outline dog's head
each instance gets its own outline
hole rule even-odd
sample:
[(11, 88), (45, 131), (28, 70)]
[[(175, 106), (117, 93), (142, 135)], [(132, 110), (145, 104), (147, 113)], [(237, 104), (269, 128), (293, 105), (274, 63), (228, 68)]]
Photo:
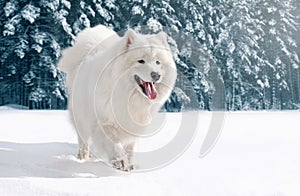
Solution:
[(129, 29), (124, 36), (125, 44), (125, 54), (126, 62), (130, 62), (128, 66), (129, 74), (130, 79), (137, 87), (136, 89), (144, 96), (151, 100), (156, 100), (159, 96), (159, 89), (164, 88), (161, 86), (168, 87), (170, 92), (173, 87), (177, 75), (176, 68), (169, 46), (166, 39), (166, 34), (162, 32), (152, 35), (142, 35), (137, 33), (130, 29)]

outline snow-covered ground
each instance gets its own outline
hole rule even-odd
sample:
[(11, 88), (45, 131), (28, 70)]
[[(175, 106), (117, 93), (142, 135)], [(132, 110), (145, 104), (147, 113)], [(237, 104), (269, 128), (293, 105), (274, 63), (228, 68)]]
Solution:
[[(81, 162), (75, 158), (77, 150), (75, 133), (69, 122), (66, 111), (42, 111), (8, 110), (3, 107), (0, 111), (0, 196), (19, 195), (25, 196), (42, 195), (93, 195), (97, 196), (126, 195), (172, 196), (176, 195), (197, 196), (300, 196), (300, 112), (244, 112), (226, 113), (222, 133), (214, 149), (203, 158), (199, 158), (201, 144), (211, 122), (212, 112), (199, 112), (199, 120), (198, 133), (188, 150), (174, 162), (160, 169), (144, 173), (123, 174), (110, 169), (102, 163), (97, 161)], [(142, 140), (139, 145), (141, 151), (161, 146), (162, 144), (171, 140), (176, 123), (180, 122), (181, 113), (166, 114), (166, 123), (162, 131), (156, 138)]]

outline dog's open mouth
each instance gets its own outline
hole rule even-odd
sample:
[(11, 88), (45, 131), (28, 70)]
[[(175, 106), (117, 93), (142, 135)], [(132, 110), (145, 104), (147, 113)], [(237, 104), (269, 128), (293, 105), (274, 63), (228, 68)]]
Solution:
[(153, 100), (156, 99), (157, 95), (157, 91), (155, 87), (155, 83), (153, 82), (146, 82), (142, 80), (139, 76), (136, 75), (134, 76), (137, 83), (138, 84), (142, 91), (148, 98)]

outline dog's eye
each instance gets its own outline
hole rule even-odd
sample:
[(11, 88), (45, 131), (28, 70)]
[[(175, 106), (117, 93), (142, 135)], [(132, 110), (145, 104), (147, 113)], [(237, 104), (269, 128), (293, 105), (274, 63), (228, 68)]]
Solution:
[(142, 60), (138, 60), (138, 63), (145, 64), (145, 61), (141, 59)]
[(156, 61), (156, 64), (159, 65), (160, 63), (160, 61)]

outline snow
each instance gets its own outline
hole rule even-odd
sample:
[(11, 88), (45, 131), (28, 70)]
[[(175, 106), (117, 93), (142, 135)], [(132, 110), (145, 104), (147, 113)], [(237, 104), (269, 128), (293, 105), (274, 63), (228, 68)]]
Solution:
[(276, 20), (272, 19), (268, 22), (270, 26), (273, 26), (277, 23)]
[(273, 6), (272, 7), (268, 7), (267, 9), (268, 13), (271, 13), (277, 11), (277, 8)]
[(144, 15), (144, 11), (142, 10), (140, 6), (133, 6), (132, 10), (132, 14), (135, 15), (139, 15), (143, 16)]
[(256, 81), (258, 82), (257, 83), (263, 88), (264, 88), (264, 84), (260, 79)]
[(238, 112), (226, 113), (221, 136), (212, 151), (202, 158), (199, 157), (200, 148), (207, 131), (212, 122), (213, 112), (164, 113), (160, 114), (165, 116), (165, 124), (162, 131), (149, 140), (145, 138), (138, 144), (139, 151), (148, 150), (158, 147), (171, 140), (175, 134), (176, 129), (179, 125), (183, 114), (198, 115), (199, 119), (198, 133), (188, 150), (174, 162), (162, 168), (148, 172), (142, 172), (126, 174), (114, 171), (101, 162), (95, 160), (84, 162), (75, 159), (77, 149), (75, 133), (71, 125), (66, 111), (43, 111), (9, 110), (5, 107), (0, 107), (0, 195), (23, 195), (27, 196), (42, 195), (103, 195), (107, 196), (116, 195), (148, 195), (154, 196), (183, 195), (196, 196), (200, 195), (211, 196), (219, 195), (238, 196), (245, 196), (249, 195), (256, 196), (280, 195), (295, 196), (300, 194), (300, 152), (299, 111), (289, 112)]
[(235, 51), (236, 47), (233, 41), (231, 41), (228, 46), (229, 50), (229, 51), (231, 54)]
[(67, 0), (63, 0), (61, 1), (62, 5), (63, 5), (67, 8), (70, 9), (71, 7), (71, 3)]
[(20, 40), (20, 41), (14, 50), (14, 51), (19, 58), (22, 59), (25, 57), (25, 53), (28, 49), (28, 43), (29, 45), (28, 41), (23, 39), (24, 40)]
[(5, 16), (8, 17), (14, 12), (16, 11), (16, 8), (14, 4), (10, 2), (7, 2), (4, 8)]
[(39, 53), (41, 53), (42, 49), (43, 49), (41, 45), (37, 44), (33, 44), (32, 47), (34, 49)]
[(15, 109), (20, 110), (28, 110), (29, 108), (25, 106), (22, 106), (14, 104), (7, 104), (9, 105), (2, 106), (1, 105), (0, 110), (17, 110)]
[(52, 11), (54, 11), (58, 9), (60, 4), (60, 1), (58, 0), (54, 0), (50, 1), (46, 0), (42, 0), (40, 4), (43, 8), (44, 7), (48, 8)]
[(162, 28), (162, 24), (160, 22), (155, 19), (151, 17), (147, 22), (147, 26), (152, 30), (154, 31), (152, 32), (157, 32), (161, 30)]
[(21, 12), (22, 17), (30, 22), (31, 24), (34, 23), (35, 19), (40, 16), (40, 8), (34, 6), (30, 4), (28, 5), (26, 5)]

